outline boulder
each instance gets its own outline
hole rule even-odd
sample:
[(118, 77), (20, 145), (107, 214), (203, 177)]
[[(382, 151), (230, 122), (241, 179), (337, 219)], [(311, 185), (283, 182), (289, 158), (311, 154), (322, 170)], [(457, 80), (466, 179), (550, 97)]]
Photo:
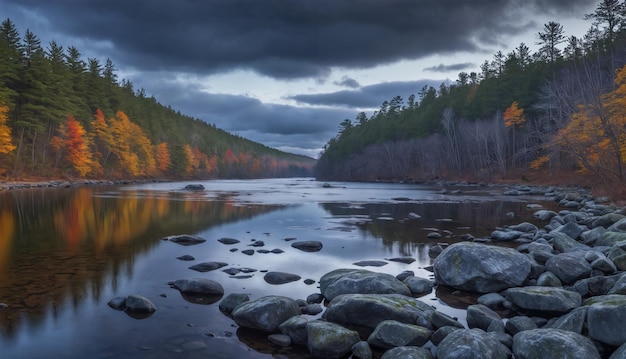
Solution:
[(542, 221), (548, 221), (552, 219), (553, 217), (558, 215), (556, 212), (548, 210), (539, 210), (533, 214), (534, 217)]
[(340, 358), (351, 352), (352, 347), (360, 341), (359, 334), (355, 331), (347, 329), (337, 324), (318, 320), (307, 323), (307, 346), (310, 352), (314, 357), (329, 358)]
[(486, 244), (460, 242), (452, 245), (445, 249), (436, 259), (434, 263), (434, 271), (437, 284), (444, 285), (463, 290), (482, 293), (497, 292), (507, 288), (520, 286), (529, 276), (531, 268), (531, 260), (525, 255), (514, 249), (485, 245)]
[(563, 284), (570, 284), (580, 279), (587, 278), (593, 269), (589, 262), (584, 257), (582, 252), (577, 252), (573, 253), (563, 253), (555, 256), (546, 261), (545, 266), (547, 270), (555, 274)]
[(369, 345), (366, 341), (361, 341), (357, 343), (352, 347), (352, 358), (367, 359), (372, 359), (373, 357), (373, 352)]
[(479, 296), (476, 300), (478, 304), (481, 304), (493, 309), (494, 308), (496, 308), (501, 307), (505, 300), (505, 299), (501, 294), (497, 293), (489, 293)]
[(565, 224), (554, 230), (550, 232), (551, 234), (560, 233), (566, 234), (569, 237), (575, 240), (578, 238), (585, 228), (581, 227), (581, 226), (574, 222), (569, 222)]
[(320, 278), (320, 292), (329, 300), (333, 300), (336, 296), (344, 294), (400, 294), (409, 296), (411, 293), (408, 287), (393, 276), (389, 274), (372, 272), (364, 269), (338, 269), (325, 274)]
[(616, 266), (620, 271), (626, 271), (626, 240), (620, 241), (615, 243), (611, 248), (608, 254), (608, 258), (612, 260)]
[(492, 323), (496, 322), (498, 323), (494, 325), (502, 326), (502, 331), (504, 331), (504, 325), (502, 322), (502, 320), (498, 314), (486, 306), (480, 304), (468, 306), (467, 311), (467, 322), (469, 328), (478, 328), (487, 331), (489, 327), (495, 324)]
[(610, 359), (626, 359), (626, 343), (625, 343), (615, 350), (609, 358)]
[(225, 238), (222, 238), (218, 239), (218, 243), (219, 242), (226, 245), (231, 245), (236, 244), (241, 242), (238, 240), (237, 239), (224, 237)]
[(288, 319), (279, 325), (279, 329), (281, 333), (289, 336), (294, 344), (301, 345), (307, 345), (307, 325), (309, 321), (304, 316), (300, 315), (299, 316), (295, 316)]
[(431, 353), (427, 350), (423, 348), (412, 346), (407, 346), (403, 347), (399, 347), (393, 348), (385, 352), (381, 357), (381, 359), (432, 359), (433, 357)]
[(431, 336), (431, 342), (436, 345), (439, 345), (442, 340), (452, 332), (456, 330), (464, 329), (466, 328), (460, 328), (452, 326), (445, 326), (438, 328)]
[(419, 317), (431, 318), (435, 311), (432, 307), (421, 301), (407, 296), (395, 294), (348, 294), (335, 297), (329, 304), (323, 316), (326, 320), (352, 327), (363, 327), (372, 331), (381, 321), (388, 320), (395, 320), (403, 323), (412, 324), (416, 323)]
[(262, 330), (268, 332), (274, 332), (278, 329), (279, 325), (288, 319), (295, 316), (300, 315), (300, 310), (296, 301), (290, 298), (281, 296), (265, 296), (265, 297), (242, 303), (233, 310), (232, 315), (233, 319), (239, 326), (249, 328)]
[(298, 241), (300, 242), (295, 242), (291, 244), (292, 247), (306, 252), (317, 252), (321, 250), (323, 246), (321, 242), (317, 241)]
[(624, 330), (624, 323), (626, 323), (626, 295), (611, 294), (613, 295), (598, 296), (590, 298), (585, 301), (583, 305), (588, 306), (586, 323), (589, 337), (594, 340), (603, 343), (613, 346), (619, 346), (626, 343), (626, 330)]
[(182, 234), (184, 235), (175, 235), (162, 238), (162, 240), (169, 241), (175, 243), (186, 246), (194, 245), (202, 243), (204, 243), (206, 240), (198, 236), (190, 235)]
[(201, 184), (189, 184), (184, 187), (184, 190), (191, 191), (201, 191), (205, 190), (205, 187)]
[(245, 293), (230, 293), (224, 298), (220, 301), (218, 308), (223, 312), (230, 314), (237, 306), (241, 304), (250, 300), (249, 295)]
[(362, 260), (364, 261), (359, 261), (352, 264), (354, 265), (362, 267), (366, 267), (368, 266), (375, 267), (381, 267), (387, 265), (388, 263), (384, 261), (370, 260)]
[(507, 300), (523, 310), (532, 312), (549, 314), (566, 313), (576, 308), (581, 306), (582, 299), (579, 293), (559, 288), (549, 287), (529, 286), (509, 289), (504, 293)]
[(583, 244), (576, 241), (566, 234), (561, 232), (551, 232), (550, 234), (552, 237), (552, 245), (554, 249), (561, 253), (563, 253), (580, 250), (587, 250), (591, 248)]
[(264, 275), (264, 279), (268, 284), (278, 285), (287, 283), (297, 281), (301, 279), (301, 277), (297, 275), (283, 272), (269, 272)]
[(554, 287), (562, 287), (562, 283), (560, 279), (552, 272), (550, 270), (539, 275), (537, 279), (537, 286)]
[(511, 318), (506, 322), (505, 327), (507, 333), (514, 335), (520, 332), (528, 330), (537, 329), (537, 324), (530, 318), (526, 316), (516, 316)]
[(520, 332), (513, 337), (513, 353), (516, 359), (556, 358), (587, 359), (599, 359), (600, 355), (597, 349), (591, 340), (577, 333), (558, 329), (535, 329)]
[(555, 321), (545, 327), (545, 328), (558, 329), (570, 331), (582, 334), (583, 329), (586, 319), (588, 308), (584, 306), (575, 309), (568, 313), (560, 317)]
[(437, 359), (457, 359), (462, 358), (485, 359), (508, 359), (511, 355), (510, 350), (488, 333), (479, 329), (459, 329), (450, 333), (442, 340), (437, 349)]
[(195, 270), (199, 272), (206, 272), (218, 269), (228, 265), (227, 263), (221, 262), (202, 262), (189, 267), (189, 269)]
[(606, 231), (601, 235), (599, 237), (594, 244), (596, 246), (612, 246), (616, 243), (622, 241), (626, 241), (626, 233), (624, 232), (620, 232)]
[(421, 295), (429, 293), (432, 291), (434, 284), (431, 280), (424, 278), (416, 277), (412, 276), (414, 277), (409, 277), (403, 280), (403, 282), (410, 290), (411, 294), (416, 295)]
[(126, 297), (125, 305), (127, 311), (138, 312), (147, 312), (151, 313), (156, 311), (156, 306), (147, 298), (140, 295), (130, 295)]
[(386, 320), (379, 323), (367, 340), (367, 341), (371, 346), (386, 349), (402, 346), (423, 346), (429, 339), (432, 333), (431, 331), (423, 327), (415, 325), (403, 323), (393, 320)]
[(171, 287), (179, 290), (184, 299), (190, 302), (198, 304), (211, 304), (220, 300), (224, 293), (224, 289), (220, 283), (206, 278), (194, 278), (190, 279), (183, 279), (168, 283)]

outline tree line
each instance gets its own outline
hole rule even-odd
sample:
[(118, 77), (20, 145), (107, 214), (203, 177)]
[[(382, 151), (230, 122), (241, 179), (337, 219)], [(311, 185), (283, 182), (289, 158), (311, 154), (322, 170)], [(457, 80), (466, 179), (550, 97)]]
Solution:
[(37, 36), (27, 29), (22, 37), (11, 19), (5, 19), (0, 26), (0, 177), (11, 178), (44, 177), (141, 178), (240, 178), (294, 176), (310, 175), (315, 160), (310, 158), (282, 152), (226, 132), (201, 120), (184, 115), (170, 107), (163, 106), (153, 97), (148, 97), (143, 89), (136, 89), (129, 80), (118, 81), (115, 67), (110, 59), (103, 62), (96, 58), (85, 59), (77, 48), (72, 46), (65, 48), (53, 41), (44, 48)]
[(341, 123), (338, 134), (327, 142), (316, 167), (316, 176), (321, 179), (366, 180), (417, 180), (461, 177), (485, 180), (500, 177), (541, 175), (574, 172), (592, 176), (603, 183), (625, 182), (626, 176), (626, 67), (626, 3), (616, 0), (602, 0), (593, 12), (583, 17), (593, 24), (582, 38), (566, 35), (562, 25), (554, 21), (547, 23), (536, 35), (537, 51), (532, 52), (524, 42), (506, 54), (500, 51), (480, 66), (480, 72), (461, 72), (454, 83), (442, 83), (438, 89), (427, 85), (405, 101), (400, 95), (384, 102), (374, 114), (359, 113), (354, 120), (346, 119)]

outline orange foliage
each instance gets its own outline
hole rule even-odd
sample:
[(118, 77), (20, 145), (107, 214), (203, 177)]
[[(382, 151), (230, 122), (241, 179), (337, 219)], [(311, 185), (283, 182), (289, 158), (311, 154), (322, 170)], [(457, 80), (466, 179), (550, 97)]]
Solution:
[(60, 126), (59, 131), (59, 136), (54, 136), (51, 140), (51, 144), (54, 149), (58, 151), (63, 151), (66, 159), (72, 166), (77, 173), (82, 177), (91, 172), (94, 167), (94, 162), (90, 145), (90, 141), (84, 128), (71, 114), (67, 119), (65, 124)]
[(157, 169), (163, 173), (167, 172), (171, 164), (170, 154), (167, 143), (163, 142), (156, 146), (155, 152), (155, 156), (157, 165)]
[(518, 107), (518, 102), (514, 101), (505, 111), (503, 115), (504, 122), (506, 127), (518, 126), (522, 126), (526, 120), (524, 116), (524, 110)]
[(0, 106), (0, 153), (8, 153), (14, 150), (16, 146), (12, 144), (11, 129), (6, 125), (8, 118), (7, 114), (9, 110), (8, 106)]

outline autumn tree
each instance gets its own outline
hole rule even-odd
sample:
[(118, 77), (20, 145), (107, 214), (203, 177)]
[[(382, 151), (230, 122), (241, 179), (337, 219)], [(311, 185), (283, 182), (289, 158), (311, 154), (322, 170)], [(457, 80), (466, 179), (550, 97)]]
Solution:
[(157, 169), (162, 173), (166, 173), (170, 167), (171, 163), (170, 154), (167, 142), (163, 142), (155, 146), (155, 157)]
[(71, 115), (67, 117), (67, 121), (58, 128), (59, 135), (52, 137), (51, 142), (52, 147), (60, 153), (62, 153), (67, 161), (80, 176), (83, 177), (92, 172), (95, 164), (90, 146), (90, 142), (84, 127)]
[(7, 126), (7, 122), (8, 118), (7, 114), (9, 110), (8, 106), (0, 105), (0, 153), (4, 154), (9, 153), (17, 147), (12, 143), (11, 131), (10, 127)]

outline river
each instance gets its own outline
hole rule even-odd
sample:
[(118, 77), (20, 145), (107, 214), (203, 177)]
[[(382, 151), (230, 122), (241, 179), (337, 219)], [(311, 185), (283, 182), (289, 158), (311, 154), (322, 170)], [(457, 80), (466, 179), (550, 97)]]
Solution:
[[(369, 183), (320, 183), (308, 178), (289, 179), (223, 180), (59, 189), (26, 189), (0, 193), (0, 304), (0, 342), (0, 357), (10, 359), (44, 358), (271, 358), (276, 355), (292, 358), (307, 358), (306, 348), (280, 348), (267, 343), (265, 335), (237, 328), (233, 321), (219, 311), (217, 303), (203, 305), (188, 302), (167, 282), (194, 277), (206, 277), (222, 283), (226, 293), (249, 293), (252, 299), (275, 293), (301, 300), (318, 291), (317, 283), (306, 285), (304, 279), (318, 280), (324, 274), (336, 268), (359, 268), (352, 263), (364, 260), (379, 260), (407, 256), (416, 260), (411, 264), (388, 261), (385, 266), (367, 269), (393, 274), (412, 269), (417, 276), (430, 278), (432, 274), (425, 268), (433, 263), (427, 250), (438, 242), (455, 243), (464, 233), (485, 239), (495, 227), (532, 220), (532, 212), (526, 204), (552, 205), (541, 197), (511, 197), (502, 195), (503, 187), (462, 185), (458, 186)], [(112, 298), (139, 293), (151, 300), (158, 310), (146, 319), (135, 319), (106, 305)], [(446, 299), (441, 291), (434, 291), (420, 299), (463, 321), (465, 303)], [(227, 268), (251, 268), (257, 270), (248, 278), (231, 277), (220, 269), (205, 273), (195, 272), (187, 267), (202, 261), (228, 262)], [(263, 280), (264, 271), (281, 271), (299, 275), (303, 280), (281, 285), (270, 285)], [(194, 246), (182, 246), (160, 238), (179, 234), (195, 234), (208, 241)], [(293, 239), (322, 241), (323, 249), (313, 254), (290, 247)], [(283, 254), (254, 252), (251, 256), (241, 253), (245, 249), (281, 249)], [(182, 188), (191, 183), (204, 185), (205, 191), (187, 191)], [(224, 236), (242, 241), (234, 245), (225, 245), (217, 241)], [(190, 262), (177, 259), (181, 255), (192, 255), (196, 260)], [(433, 231), (442, 234), (440, 239), (430, 239), (426, 236)], [(263, 247), (248, 246), (259, 241), (266, 243)]]

